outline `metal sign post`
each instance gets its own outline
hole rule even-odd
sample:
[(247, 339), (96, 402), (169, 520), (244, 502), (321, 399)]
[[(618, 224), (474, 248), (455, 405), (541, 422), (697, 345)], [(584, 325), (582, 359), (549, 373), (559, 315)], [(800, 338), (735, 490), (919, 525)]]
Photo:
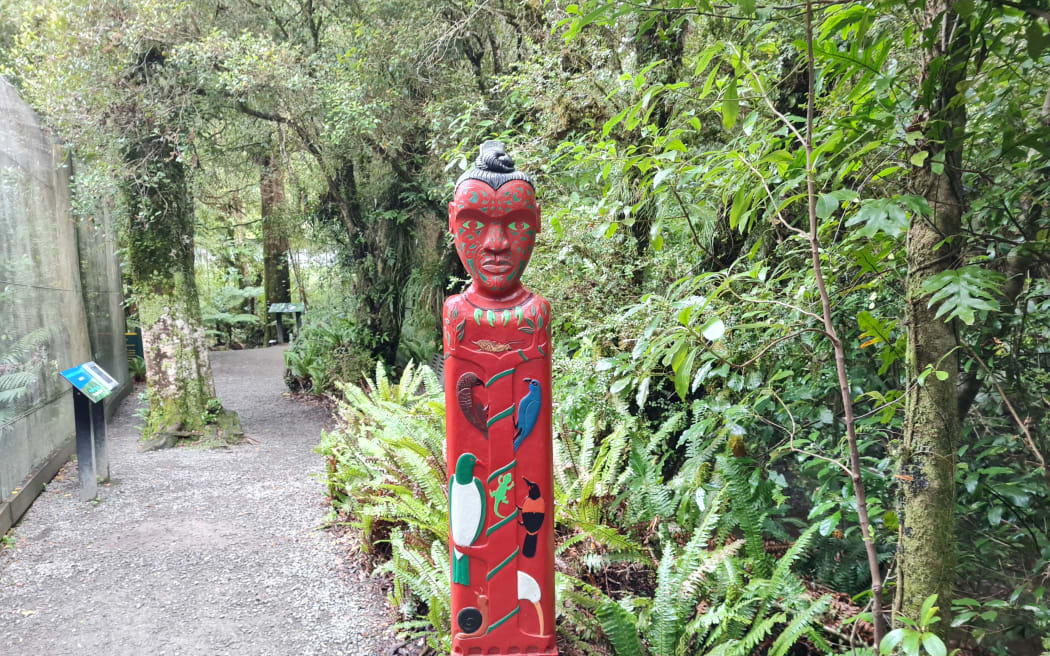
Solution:
[(109, 481), (110, 475), (106, 443), (105, 413), (103, 400), (120, 384), (93, 361), (66, 370), (60, 373), (73, 385), (75, 434), (81, 499), (86, 501), (96, 498), (99, 481)]
[(299, 303), (272, 303), (268, 309), (268, 313), (276, 315), (277, 343), (285, 343), (289, 341), (286, 337), (283, 321), (283, 313), (289, 313), (294, 315), (296, 323), (296, 336), (301, 329), (301, 316), (304, 311), (304, 305)]

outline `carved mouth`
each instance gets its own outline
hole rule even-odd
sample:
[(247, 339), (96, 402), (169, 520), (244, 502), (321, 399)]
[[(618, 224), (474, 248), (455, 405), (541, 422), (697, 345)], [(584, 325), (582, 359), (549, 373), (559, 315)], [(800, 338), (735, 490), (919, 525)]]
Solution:
[(509, 273), (513, 268), (513, 263), (510, 259), (504, 258), (489, 258), (481, 260), (481, 268), (488, 273), (495, 274), (502, 274)]

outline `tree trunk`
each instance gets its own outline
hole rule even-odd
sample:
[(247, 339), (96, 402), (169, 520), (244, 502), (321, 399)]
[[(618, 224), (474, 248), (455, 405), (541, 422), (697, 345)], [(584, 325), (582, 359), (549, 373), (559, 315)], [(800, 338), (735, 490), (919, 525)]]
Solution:
[(129, 209), (128, 258), (143, 337), (149, 399), (149, 413), (142, 434), (149, 448), (172, 446), (179, 437), (216, 432), (239, 432), (235, 413), (224, 412), (216, 399), (194, 272), (194, 220), (182, 164), (174, 155), (171, 145), (161, 138), (152, 136), (127, 153), (129, 164), (139, 174), (126, 188)]
[[(922, 76), (922, 103), (928, 112), (923, 149), (929, 150), (922, 191), (932, 210), (931, 217), (914, 216), (907, 237), (907, 317), (908, 321), (906, 422), (903, 447), (899, 455), (898, 472), (903, 501), (900, 535), (900, 571), (897, 605), (904, 616), (917, 620), (921, 605), (928, 596), (937, 594), (942, 621), (932, 629), (943, 635), (949, 625), (955, 557), (955, 455), (962, 430), (957, 398), (959, 340), (955, 322), (935, 318), (936, 307), (928, 308), (929, 296), (921, 291), (924, 283), (934, 276), (958, 265), (958, 236), (964, 205), (960, 173), (962, 149), (966, 121), (965, 106), (956, 98), (959, 83), (965, 79), (970, 47), (967, 23), (953, 11), (950, 0), (930, 0), (923, 17), (929, 38)], [(928, 367), (948, 374), (943, 381), (933, 374), (926, 376), (922, 385), (912, 384)], [(943, 170), (936, 172), (933, 167), (943, 152)]]
[[(279, 217), (279, 210), (284, 200), (283, 174), (270, 155), (266, 155), (261, 162), (260, 186), (264, 273), (263, 277), (265, 306), (264, 316), (271, 303), (287, 303), (291, 301), (291, 290), (288, 255), (289, 241), (286, 230)], [(267, 318), (263, 344), (268, 344), (273, 334)]]

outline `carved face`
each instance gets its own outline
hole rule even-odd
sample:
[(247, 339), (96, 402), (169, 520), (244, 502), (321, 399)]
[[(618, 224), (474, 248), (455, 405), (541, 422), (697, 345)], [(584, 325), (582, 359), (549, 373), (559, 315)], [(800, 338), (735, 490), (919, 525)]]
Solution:
[(540, 229), (540, 215), (533, 187), (524, 181), (513, 180), (494, 190), (487, 184), (478, 180), (467, 180), (460, 185), (449, 207), (449, 228), (453, 235), (457, 253), (473, 280), (476, 289), (484, 295), (496, 298), (505, 297), (519, 288), (522, 274), (531, 256), (536, 236)]

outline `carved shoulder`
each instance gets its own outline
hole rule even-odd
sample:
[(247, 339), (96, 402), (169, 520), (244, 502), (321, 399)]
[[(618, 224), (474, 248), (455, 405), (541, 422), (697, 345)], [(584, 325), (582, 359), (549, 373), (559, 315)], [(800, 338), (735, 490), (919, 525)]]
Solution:
[(446, 299), (443, 308), (443, 324), (442, 328), (444, 349), (447, 354), (452, 352), (463, 338), (467, 317), (469, 313), (469, 304), (461, 293)]

